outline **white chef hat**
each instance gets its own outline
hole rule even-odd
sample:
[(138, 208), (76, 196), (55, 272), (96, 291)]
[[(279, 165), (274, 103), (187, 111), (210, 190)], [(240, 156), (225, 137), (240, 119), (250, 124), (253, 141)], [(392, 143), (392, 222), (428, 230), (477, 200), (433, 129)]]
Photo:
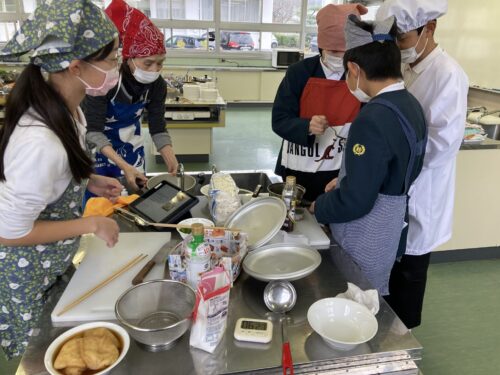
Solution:
[(423, 26), (432, 20), (439, 18), (447, 12), (448, 4), (448, 0), (385, 0), (377, 11), (376, 20), (384, 20), (391, 16), (395, 16), (397, 21), (399, 32), (405, 33)]

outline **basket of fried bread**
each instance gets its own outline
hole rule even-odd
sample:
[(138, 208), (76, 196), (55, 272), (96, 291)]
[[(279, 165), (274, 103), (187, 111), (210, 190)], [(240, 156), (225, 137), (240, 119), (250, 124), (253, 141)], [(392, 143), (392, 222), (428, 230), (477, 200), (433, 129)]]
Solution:
[(65, 332), (56, 338), (48, 348), (45, 354), (44, 361), (45, 366), (48, 372), (53, 375), (105, 375), (122, 360), (128, 351), (130, 343), (130, 339), (128, 334), (125, 329), (116, 324), (105, 322), (92, 322), (75, 327)]

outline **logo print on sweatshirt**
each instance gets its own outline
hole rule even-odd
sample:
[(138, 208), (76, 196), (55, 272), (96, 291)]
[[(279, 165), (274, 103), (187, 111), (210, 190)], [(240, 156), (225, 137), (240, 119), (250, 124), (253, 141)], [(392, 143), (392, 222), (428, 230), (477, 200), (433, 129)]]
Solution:
[(359, 144), (355, 144), (353, 147), (353, 153), (357, 156), (361, 156), (365, 153), (366, 149), (364, 145)]

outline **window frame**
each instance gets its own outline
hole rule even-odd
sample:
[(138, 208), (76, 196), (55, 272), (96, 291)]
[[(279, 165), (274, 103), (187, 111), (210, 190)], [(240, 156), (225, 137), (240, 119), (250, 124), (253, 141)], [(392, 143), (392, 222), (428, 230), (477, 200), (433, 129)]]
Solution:
[[(270, 60), (272, 54), (271, 50), (256, 50), (242, 52), (238, 51), (227, 51), (220, 48), (221, 30), (228, 31), (239, 31), (258, 32), (260, 39), (263, 32), (280, 33), (294, 33), (299, 35), (299, 44), (297, 49), (301, 50), (305, 50), (306, 35), (310, 33), (317, 33), (317, 26), (307, 26), (307, 18), (308, 0), (301, 0), (301, 13), (300, 22), (295, 24), (285, 24), (254, 22), (221, 22), (221, 0), (213, 0), (213, 21), (199, 20), (190, 20), (164, 19), (152, 18), (153, 23), (161, 29), (200, 29), (215, 32), (215, 49), (211, 50), (199, 50), (168, 48), (167, 52), (170, 57), (177, 58), (196, 58), (205, 59), (209, 58), (218, 59), (241, 59)], [(17, 30), (22, 22), (30, 15), (24, 11), (23, 0), (16, 0), (16, 12), (0, 12), (0, 22), (14, 22)], [(259, 18), (262, 19), (264, 1), (260, 0)], [(169, 1), (170, 13), (172, 19), (172, 1)], [(1, 48), (6, 43), (0, 43)], [(344, 4), (349, 0), (343, 0)], [(259, 39), (259, 49), (261, 43)]]

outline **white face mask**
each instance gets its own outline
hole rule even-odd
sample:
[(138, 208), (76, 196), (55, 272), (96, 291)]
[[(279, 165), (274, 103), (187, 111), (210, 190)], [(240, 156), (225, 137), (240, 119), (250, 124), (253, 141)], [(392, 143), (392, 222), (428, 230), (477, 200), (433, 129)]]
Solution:
[(96, 88), (91, 86), (81, 78), (77, 76), (77, 77), (85, 86), (85, 90), (87, 95), (92, 96), (103, 96), (107, 94), (112, 88), (116, 86), (119, 78), (119, 72), (117, 67), (111, 69), (106, 71), (90, 63), (85, 62), (97, 70), (105, 74), (105, 78), (103, 82), (100, 86)]
[(153, 82), (157, 80), (160, 75), (160, 72), (151, 72), (143, 70), (139, 68), (138, 68), (133, 59), (132, 58), (132, 62), (135, 68), (133, 75), (135, 79), (139, 82), (144, 84), (148, 84)]
[(420, 52), (417, 53), (416, 48), (422, 36), (425, 29), (424, 27), (419, 37), (415, 46), (400, 51), (401, 53), (401, 59), (403, 63), (411, 64), (418, 60), (422, 55), (425, 50), (426, 47), (428, 42), (428, 38), (426, 38), (426, 40), (425, 44), (423, 48)]
[(344, 57), (340, 57), (329, 54), (324, 52), (321, 58), (324, 65), (331, 71), (339, 73), (344, 71), (343, 58)]
[(359, 88), (359, 80), (360, 74), (358, 74), (357, 82), (355, 90), (351, 90), (348, 84), (349, 70), (346, 75), (346, 82), (348, 86), (349, 90), (352, 94), (352, 95), (356, 97), (360, 102), (365, 103), (371, 100), (371, 96), (370, 96), (363, 91), (363, 90)]

